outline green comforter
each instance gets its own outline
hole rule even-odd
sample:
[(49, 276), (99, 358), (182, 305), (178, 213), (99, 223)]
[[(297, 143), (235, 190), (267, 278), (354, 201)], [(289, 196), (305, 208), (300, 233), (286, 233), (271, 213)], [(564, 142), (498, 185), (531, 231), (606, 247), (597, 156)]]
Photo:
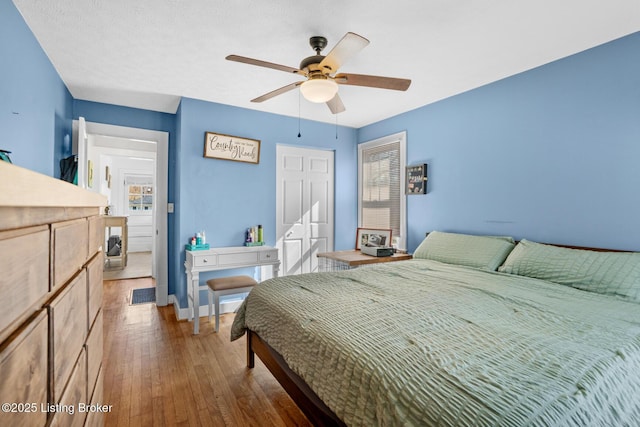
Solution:
[(238, 311), (232, 330), (232, 340), (242, 336), (246, 327), (254, 331), (282, 355), (290, 367), (305, 380), (318, 395), (347, 425), (521, 426), (528, 425), (577, 426), (598, 425), (609, 426), (636, 425), (640, 419), (640, 305), (539, 280), (448, 265), (432, 261), (411, 260), (340, 272), (291, 276), (264, 281), (253, 290)]

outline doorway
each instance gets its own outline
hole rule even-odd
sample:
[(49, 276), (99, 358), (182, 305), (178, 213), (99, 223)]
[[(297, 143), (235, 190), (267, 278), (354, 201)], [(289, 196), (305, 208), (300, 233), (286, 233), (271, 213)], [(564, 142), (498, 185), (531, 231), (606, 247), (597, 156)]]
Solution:
[[(155, 277), (152, 270), (153, 262), (153, 213), (156, 208), (155, 197), (155, 153), (142, 153), (143, 158), (139, 152), (95, 145), (89, 150), (101, 152), (99, 159), (102, 166), (108, 165), (110, 169), (109, 173), (113, 182), (106, 190), (100, 192), (109, 196), (109, 214), (114, 219), (118, 217), (125, 217), (127, 226), (126, 237), (122, 236), (115, 249), (116, 253), (112, 255), (111, 240), (107, 246), (107, 262), (105, 263), (104, 280), (117, 280), (147, 277)], [(121, 229), (115, 228), (116, 235), (120, 237)], [(107, 228), (111, 232), (113, 228)]]
[(282, 262), (281, 272), (284, 276), (318, 271), (317, 253), (332, 251), (334, 243), (334, 155), (333, 151), (278, 145), (276, 149), (277, 153), (276, 186), (276, 245), (279, 250)]
[[(128, 187), (125, 183), (125, 175), (142, 177), (147, 180), (151, 177), (151, 183), (145, 186), (153, 191), (153, 206), (151, 218), (151, 229), (147, 232), (151, 240), (151, 253), (149, 258), (151, 263), (151, 276), (156, 280), (156, 304), (160, 306), (167, 305), (168, 299), (168, 264), (167, 260), (168, 246), (167, 210), (168, 174), (168, 144), (169, 136), (166, 132), (86, 122), (82, 118), (74, 121), (74, 150), (79, 156), (79, 185), (90, 190), (106, 194), (112, 206), (115, 200), (121, 201), (128, 200), (128, 195), (123, 194)], [(85, 180), (80, 170), (81, 165), (89, 165)], [(129, 206), (119, 214), (133, 218), (129, 214)], [(114, 160), (121, 164), (119, 159), (126, 159), (124, 163), (116, 168)], [(100, 180), (111, 175), (111, 182)], [(120, 193), (112, 196), (112, 188)], [(139, 199), (149, 201), (149, 197), (143, 197)], [(91, 177), (95, 181), (88, 186)], [(81, 162), (83, 152), (86, 160)], [(144, 211), (144, 204), (138, 207)]]

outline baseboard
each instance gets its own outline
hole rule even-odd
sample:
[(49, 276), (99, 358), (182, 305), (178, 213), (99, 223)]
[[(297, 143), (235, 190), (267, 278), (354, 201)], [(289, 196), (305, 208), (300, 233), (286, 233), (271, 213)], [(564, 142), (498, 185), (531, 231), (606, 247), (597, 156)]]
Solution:
[[(175, 295), (169, 295), (169, 304), (173, 304), (176, 317), (177, 320), (185, 320), (189, 318), (189, 307), (183, 307), (185, 308), (180, 307), (179, 303)], [(220, 314), (235, 312), (242, 302), (242, 300), (236, 300), (234, 299), (220, 304)], [(200, 305), (198, 312), (200, 317), (208, 317), (208, 304)], [(215, 314), (215, 307), (213, 307), (213, 314)]]

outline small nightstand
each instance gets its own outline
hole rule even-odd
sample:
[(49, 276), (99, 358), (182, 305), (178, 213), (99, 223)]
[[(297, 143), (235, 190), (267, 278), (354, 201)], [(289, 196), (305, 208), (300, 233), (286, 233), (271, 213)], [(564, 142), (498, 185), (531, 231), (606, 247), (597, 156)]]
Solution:
[(357, 250), (349, 250), (345, 251), (339, 251), (322, 253), (318, 253), (317, 256), (319, 259), (319, 271), (329, 271), (346, 270), (366, 265), (407, 260), (412, 259), (412, 255), (405, 253), (397, 253), (391, 256), (385, 257), (377, 257), (364, 254)]

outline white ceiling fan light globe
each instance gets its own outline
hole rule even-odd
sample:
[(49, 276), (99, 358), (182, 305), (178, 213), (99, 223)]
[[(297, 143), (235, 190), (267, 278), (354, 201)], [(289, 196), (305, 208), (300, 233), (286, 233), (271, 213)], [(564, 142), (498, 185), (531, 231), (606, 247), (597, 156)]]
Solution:
[(308, 101), (316, 103), (324, 103), (330, 101), (335, 96), (338, 91), (338, 86), (335, 81), (328, 79), (314, 79), (303, 82), (300, 88), (302, 94)]

